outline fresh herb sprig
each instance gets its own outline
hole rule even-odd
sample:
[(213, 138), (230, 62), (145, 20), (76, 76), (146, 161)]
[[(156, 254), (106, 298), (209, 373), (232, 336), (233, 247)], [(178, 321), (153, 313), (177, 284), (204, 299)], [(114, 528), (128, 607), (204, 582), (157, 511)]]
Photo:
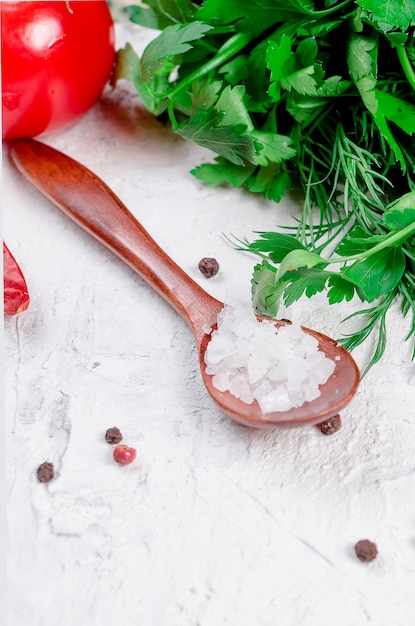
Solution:
[[(217, 153), (215, 162), (198, 165), (192, 173), (207, 184), (242, 186), (277, 203), (294, 185), (305, 191), (302, 212), (293, 236), (286, 233), (266, 233), (258, 240), (241, 246), (267, 257), (254, 271), (252, 290), (254, 308), (264, 314), (275, 315), (281, 298), (287, 303), (326, 289), (330, 304), (357, 296), (371, 306), (355, 312), (368, 318), (366, 326), (342, 340), (351, 350), (375, 330), (379, 339), (369, 367), (381, 357), (386, 343), (386, 314), (395, 299), (400, 299), (404, 316), (415, 312), (415, 152), (413, 138), (415, 131), (415, 0), (388, 0), (385, 4), (369, 0), (257, 0), (248, 3), (234, 0), (175, 0), (145, 0), (142, 5), (129, 7), (131, 21), (161, 31), (139, 57), (130, 45), (119, 51), (114, 81), (124, 77), (133, 82), (149, 112), (167, 119), (177, 134)], [(329, 256), (329, 247), (337, 237), (340, 241)], [(410, 336), (415, 334), (413, 321)]]
[[(355, 312), (351, 317), (364, 314), (368, 317), (368, 324), (354, 334), (339, 339), (349, 350), (363, 342), (373, 331), (377, 331), (377, 339), (374, 353), (364, 373), (383, 356), (386, 343), (386, 315), (393, 301), (400, 296), (404, 299), (402, 309), (404, 314), (415, 310), (415, 285), (407, 266), (415, 267), (415, 191), (411, 191), (390, 206), (383, 214), (380, 227), (384, 233), (372, 235), (356, 223), (351, 228), (336, 249), (337, 255), (326, 258), (319, 253), (318, 247), (311, 251), (293, 235), (270, 232), (259, 233), (260, 238), (252, 242), (236, 241), (236, 247), (258, 254), (265, 259), (255, 267), (252, 282), (254, 307), (257, 312), (276, 317), (281, 298), (287, 307), (304, 295), (310, 297), (326, 289), (329, 304), (350, 300), (355, 296), (368, 303), (376, 303), (370, 308)], [(415, 334), (414, 320), (408, 337)], [(327, 244), (327, 240), (320, 246), (320, 252)]]

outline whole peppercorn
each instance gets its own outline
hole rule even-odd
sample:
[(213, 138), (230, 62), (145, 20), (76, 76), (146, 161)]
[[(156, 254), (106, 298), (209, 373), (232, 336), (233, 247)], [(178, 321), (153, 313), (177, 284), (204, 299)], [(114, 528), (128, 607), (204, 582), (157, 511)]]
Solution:
[(218, 273), (219, 269), (219, 265), (216, 258), (205, 257), (200, 260), (198, 268), (201, 272), (206, 278), (210, 278), (214, 276)]
[(357, 542), (354, 548), (356, 555), (361, 561), (365, 562), (369, 562), (375, 559), (378, 553), (376, 544), (370, 541), (365, 539), (366, 540), (361, 540)]
[(112, 427), (107, 430), (105, 434), (105, 439), (107, 443), (112, 444), (117, 444), (123, 439), (122, 434), (118, 428), (116, 427)]
[(40, 465), (37, 469), (37, 477), (39, 482), (44, 483), (51, 481), (55, 477), (54, 464), (46, 461)]
[(131, 463), (135, 460), (136, 456), (136, 450), (133, 448), (126, 445), (116, 445), (113, 450), (113, 457), (116, 462), (122, 465), (127, 465)]
[(341, 419), (339, 413), (331, 418), (316, 425), (319, 430), (325, 435), (331, 435), (337, 432), (341, 427)]

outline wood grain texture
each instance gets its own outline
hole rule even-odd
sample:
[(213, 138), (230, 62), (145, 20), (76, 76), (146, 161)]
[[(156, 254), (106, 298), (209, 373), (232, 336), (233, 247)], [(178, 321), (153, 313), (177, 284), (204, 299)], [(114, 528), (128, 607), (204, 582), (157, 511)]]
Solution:
[[(260, 427), (280, 426), (289, 427), (321, 422), (337, 414), (355, 395), (359, 382), (359, 371), (351, 355), (334, 340), (308, 328), (303, 329), (318, 339), (320, 349), (335, 363), (335, 371), (322, 387), (320, 396), (312, 401), (286, 411), (263, 414), (257, 402), (246, 404), (228, 392), (221, 392), (213, 384), (211, 376), (206, 373), (204, 355), (211, 336), (203, 331), (206, 326), (214, 328), (217, 316), (224, 304), (207, 293), (176, 264), (160, 247), (121, 201), (103, 181), (87, 168), (68, 156), (36, 140), (20, 140), (13, 143), (10, 150), (11, 159), (24, 176), (81, 227), (106, 246), (132, 268), (176, 309), (191, 324), (197, 344), (201, 373), (209, 394), (232, 419), (247, 426)], [(276, 328), (285, 322), (275, 320)]]

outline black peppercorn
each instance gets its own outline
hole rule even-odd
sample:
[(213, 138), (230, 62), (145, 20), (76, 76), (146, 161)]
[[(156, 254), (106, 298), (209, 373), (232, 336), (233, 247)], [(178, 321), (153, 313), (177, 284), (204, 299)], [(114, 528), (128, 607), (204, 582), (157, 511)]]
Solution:
[(355, 548), (354, 546), (356, 555), (361, 561), (365, 562), (369, 562), (375, 559), (378, 553), (376, 544), (368, 540), (361, 540), (356, 543)]
[(107, 430), (105, 434), (105, 439), (107, 443), (112, 444), (117, 444), (123, 439), (122, 435), (120, 431), (117, 427), (112, 427)]
[(45, 483), (50, 481), (54, 478), (55, 474), (54, 470), (54, 466), (52, 463), (45, 461), (47, 462), (42, 463), (37, 469), (37, 477), (40, 483)]
[(341, 426), (341, 419), (339, 413), (331, 418), (316, 425), (324, 435), (331, 435), (340, 430)]
[(199, 269), (206, 278), (210, 278), (214, 276), (218, 273), (219, 269), (219, 265), (216, 258), (205, 257), (200, 260), (199, 265)]

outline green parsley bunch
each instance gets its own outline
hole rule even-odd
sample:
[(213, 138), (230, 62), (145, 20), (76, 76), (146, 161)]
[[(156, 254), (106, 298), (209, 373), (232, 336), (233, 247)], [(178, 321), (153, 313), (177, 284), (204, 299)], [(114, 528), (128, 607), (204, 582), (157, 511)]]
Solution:
[(400, 299), (403, 315), (411, 314), (413, 320), (408, 338), (415, 335), (415, 150), (412, 136), (415, 130), (415, 0), (280, 0), (205, 0), (199, 3), (188, 0), (144, 0), (142, 5), (128, 7), (132, 22), (160, 30), (159, 35), (147, 45), (140, 59), (130, 44), (119, 52), (114, 81), (121, 77), (132, 81), (148, 110), (157, 116), (165, 116), (177, 134), (217, 153), (214, 162), (197, 166), (192, 173), (207, 184), (242, 186), (277, 203), (291, 187), (299, 187), (304, 191), (303, 213), (290, 232), (260, 233), (257, 241), (236, 240), (237, 247), (259, 254), (263, 261), (255, 267), (252, 282), (253, 306), (258, 313), (276, 317), (281, 298), (287, 304), (325, 289), (330, 304), (357, 297), (371, 305), (355, 313), (368, 319), (364, 328), (339, 340), (350, 350), (361, 343), (374, 331), (378, 339), (369, 367), (383, 356), (386, 338), (386, 314), (395, 299)]

